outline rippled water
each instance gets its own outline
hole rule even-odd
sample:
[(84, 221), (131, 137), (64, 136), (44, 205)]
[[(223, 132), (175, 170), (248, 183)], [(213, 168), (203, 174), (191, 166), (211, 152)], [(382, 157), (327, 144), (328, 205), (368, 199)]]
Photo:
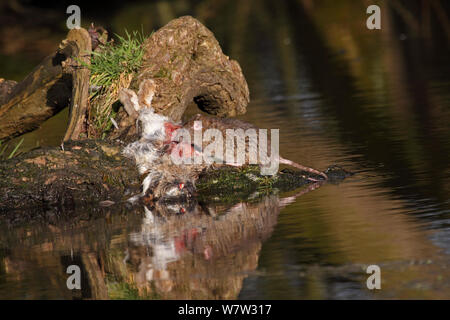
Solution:
[[(357, 174), (338, 184), (326, 184), (315, 190), (300, 189), (286, 194), (272, 194), (262, 199), (228, 205), (197, 204), (181, 215), (178, 207), (134, 208), (117, 206), (106, 208), (83, 208), (67, 214), (52, 208), (25, 223), (9, 217), (0, 221), (0, 298), (145, 298), (172, 299), (176, 298), (315, 299), (450, 298), (450, 98), (449, 47), (444, 40), (427, 40), (410, 35), (393, 12), (383, 23), (384, 31), (374, 34), (358, 25), (365, 17), (352, 22), (345, 19), (346, 5), (331, 16), (324, 8), (311, 11), (304, 2), (287, 1), (287, 5), (257, 7), (244, 17), (245, 25), (236, 26), (246, 31), (229, 36), (223, 25), (231, 21), (230, 14), (211, 18), (208, 25), (216, 34), (225, 51), (240, 62), (249, 83), (252, 100), (244, 119), (264, 128), (280, 128), (280, 153), (285, 157), (319, 169), (338, 164)], [(66, 267), (73, 264), (80, 265), (83, 274), (82, 291), (69, 291), (66, 286)], [(382, 289), (371, 291), (366, 288), (366, 267), (372, 264), (380, 265)], [(270, 10), (274, 24), (264, 23)]]

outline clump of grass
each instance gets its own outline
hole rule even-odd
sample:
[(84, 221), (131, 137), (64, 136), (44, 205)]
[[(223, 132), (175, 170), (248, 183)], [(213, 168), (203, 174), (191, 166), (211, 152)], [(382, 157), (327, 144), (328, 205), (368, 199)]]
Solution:
[(100, 89), (90, 94), (90, 100), (91, 110), (89, 118), (91, 130), (88, 135), (96, 137), (104, 137), (105, 133), (111, 128), (112, 124), (111, 118), (115, 116), (112, 106), (118, 99), (119, 90), (122, 88), (128, 88), (134, 75), (141, 66), (144, 54), (143, 43), (145, 39), (143, 32), (134, 31), (131, 34), (126, 31), (124, 37), (117, 35), (117, 42), (112, 41), (100, 46), (100, 50), (92, 52), (91, 64), (88, 66), (91, 72), (90, 85)]
[(145, 39), (143, 33), (134, 30), (131, 34), (125, 31), (125, 37), (117, 36), (117, 44), (111, 41), (101, 46), (101, 50), (97, 52), (92, 52), (92, 56), (90, 68), (91, 72), (91, 84), (101, 86), (109, 86), (114, 84), (124, 74), (131, 74), (137, 71), (141, 65), (144, 52), (142, 45)]
[(19, 152), (18, 154), (17, 151), (22, 144), (24, 140), (24, 138), (22, 138), (16, 145), (9, 155), (7, 156), (6, 157), (5, 152), (9, 146), (8, 144), (3, 145), (3, 141), (0, 141), (0, 160), (3, 160), (10, 159), (19, 154), (21, 153)]

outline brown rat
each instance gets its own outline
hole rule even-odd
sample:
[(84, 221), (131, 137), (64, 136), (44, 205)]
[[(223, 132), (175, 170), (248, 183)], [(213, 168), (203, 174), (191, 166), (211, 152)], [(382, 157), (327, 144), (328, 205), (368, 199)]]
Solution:
[[(207, 129), (216, 129), (220, 131), (225, 138), (227, 129), (242, 129), (245, 131), (249, 129), (253, 129), (258, 133), (259, 128), (247, 122), (238, 119), (230, 118), (221, 118), (208, 116), (200, 114), (196, 114), (196, 115), (183, 124), (183, 128), (189, 131), (190, 136), (194, 137), (195, 131), (201, 129), (195, 127), (195, 121), (201, 121), (202, 136)], [(303, 171), (322, 176), (327, 180), (328, 178), (326, 174), (315, 169), (307, 167), (285, 158), (279, 156), (279, 163), (285, 164), (294, 167)], [(256, 150), (249, 150), (249, 138), (246, 136), (245, 151), (246, 155), (251, 151), (256, 152)], [(269, 147), (271, 143), (270, 137), (267, 137), (267, 143)], [(249, 158), (247, 155), (245, 158), (246, 164), (248, 164)], [(318, 180), (310, 178), (313, 182)], [(196, 148), (194, 144), (192, 148)], [(235, 152), (237, 152), (237, 148), (235, 148)], [(191, 141), (193, 144), (193, 137)]]
[[(130, 117), (140, 121), (142, 126), (141, 139), (128, 145), (123, 152), (126, 156), (134, 158), (141, 174), (145, 176), (142, 185), (142, 193), (130, 199), (134, 201), (151, 193), (155, 199), (170, 197), (191, 196), (195, 190), (195, 183), (201, 171), (213, 165), (217, 166), (228, 165), (222, 161), (213, 164), (203, 161), (193, 164), (178, 164), (173, 161), (174, 154), (183, 159), (191, 158), (195, 154), (202, 155), (203, 149), (195, 144), (195, 133), (202, 129), (202, 136), (207, 129), (218, 129), (224, 138), (228, 129), (241, 129), (245, 131), (251, 129), (259, 132), (256, 126), (238, 119), (211, 117), (199, 114), (196, 115), (181, 126), (181, 125), (172, 121), (167, 117), (155, 113), (151, 107), (151, 103), (156, 89), (155, 84), (152, 80), (145, 80), (140, 85), (138, 94), (128, 89), (121, 89), (120, 99)], [(328, 179), (326, 174), (317, 170), (299, 164), (279, 156), (279, 163), (286, 164), (306, 172), (318, 175)], [(257, 146), (247, 142), (250, 138), (246, 137), (244, 162), (238, 166), (249, 164), (250, 154), (257, 155), (256, 149), (248, 150)], [(191, 141), (184, 141), (178, 137), (179, 129), (185, 129)], [(196, 121), (201, 121), (201, 128), (196, 128)], [(304, 177), (311, 181), (319, 181), (313, 178)], [(238, 147), (233, 157), (237, 158)], [(270, 137), (266, 142), (271, 145)]]

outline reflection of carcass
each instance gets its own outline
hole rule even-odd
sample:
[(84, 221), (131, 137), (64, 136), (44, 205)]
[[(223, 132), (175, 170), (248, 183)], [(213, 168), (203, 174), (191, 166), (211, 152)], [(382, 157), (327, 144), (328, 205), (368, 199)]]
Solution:
[(163, 298), (176, 299), (198, 299), (205, 298), (234, 299), (239, 294), (244, 278), (256, 269), (262, 242), (270, 236), (275, 225), (280, 209), (289, 203), (298, 196), (315, 188), (317, 184), (289, 198), (281, 199), (275, 195), (268, 196), (256, 203), (240, 203), (228, 208), (217, 206), (188, 208), (183, 214), (167, 214), (167, 211), (182, 213), (184, 208), (175, 208), (159, 207), (152, 210), (146, 208), (141, 230), (130, 235), (131, 244), (129, 248), (126, 260), (136, 273), (134, 278), (139, 291)]
[(142, 246), (151, 247), (152, 251), (151, 263), (146, 266), (150, 269), (146, 272), (146, 279), (150, 281), (153, 280), (153, 276), (154, 270), (161, 272), (166, 279), (167, 275), (167, 264), (174, 261), (178, 260), (185, 250), (190, 239), (195, 238), (198, 232), (196, 229), (182, 231), (180, 236), (177, 235), (173, 236), (165, 234), (162, 227), (165, 222), (163, 218), (156, 216), (146, 207), (144, 207), (145, 212), (145, 216), (143, 220), (142, 231), (130, 234), (130, 238), (133, 243)]
[[(2, 278), (9, 290), (0, 290), (0, 297), (9, 298), (100, 299), (117, 298), (180, 298), (191, 299), (236, 298), (240, 292), (244, 278), (256, 269), (262, 241), (269, 237), (276, 223), (279, 210), (306, 190), (292, 197), (280, 199), (275, 195), (250, 203), (242, 203), (232, 206), (209, 206), (205, 209), (194, 203), (155, 203), (156, 207), (139, 212), (132, 211), (128, 208), (102, 208), (97, 211), (81, 210), (65, 217), (48, 210), (46, 216), (24, 226), (14, 226), (14, 221), (0, 220), (0, 264), (3, 268)], [(74, 264), (80, 266), (82, 277), (82, 292), (66, 290), (67, 267)], [(123, 253), (126, 249), (125, 264)]]

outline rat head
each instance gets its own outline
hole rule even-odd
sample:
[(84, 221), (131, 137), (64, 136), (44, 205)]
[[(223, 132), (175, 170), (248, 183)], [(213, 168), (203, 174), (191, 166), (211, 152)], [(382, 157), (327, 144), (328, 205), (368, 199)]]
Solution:
[(186, 168), (172, 164), (166, 155), (159, 158), (163, 161), (154, 164), (148, 172), (146, 173), (142, 183), (142, 190), (141, 197), (151, 196), (154, 201), (189, 201), (194, 197), (195, 189), (193, 178), (189, 175), (190, 171), (185, 170)]
[(187, 202), (193, 197), (195, 190), (194, 186), (193, 186), (192, 182), (184, 180), (179, 179), (171, 181), (165, 181), (162, 183), (161, 190), (160, 200), (165, 201), (176, 201)]

